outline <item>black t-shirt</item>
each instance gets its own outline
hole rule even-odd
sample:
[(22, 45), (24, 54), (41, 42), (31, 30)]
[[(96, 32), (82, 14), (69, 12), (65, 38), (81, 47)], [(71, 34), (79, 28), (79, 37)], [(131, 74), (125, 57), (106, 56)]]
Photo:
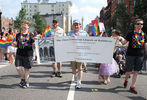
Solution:
[(25, 46), (23, 47), (20, 39), (20, 35), (21, 37), (20, 33), (16, 35), (17, 49), (18, 47), (17, 52), (16, 54), (21, 56), (30, 57), (28, 56), (33, 56), (33, 49), (32, 44), (34, 41), (32, 35), (33, 34), (29, 34), (29, 40), (26, 40), (27, 34), (23, 34), (23, 37), (25, 37), (25, 40), (23, 40), (27, 42), (27, 46)]
[[(133, 46), (135, 42), (134, 41), (134, 31), (130, 31), (132, 32), (129, 32), (125, 39), (128, 41), (129, 41), (129, 43), (127, 51), (127, 55), (130, 56), (144, 56), (145, 54), (145, 46), (144, 45), (142, 46), (134, 48)], [(147, 36), (145, 32), (144, 35), (144, 44), (147, 42)], [(140, 35), (137, 37), (141, 37), (141, 33)], [(137, 32), (137, 34), (138, 34), (138, 33)]]

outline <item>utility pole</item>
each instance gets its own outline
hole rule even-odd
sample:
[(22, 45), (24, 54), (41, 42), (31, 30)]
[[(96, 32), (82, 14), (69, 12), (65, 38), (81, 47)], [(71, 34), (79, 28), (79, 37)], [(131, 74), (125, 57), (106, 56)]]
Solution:
[(83, 29), (84, 17), (82, 15), (82, 24), (81, 22), (82, 26), (82, 31)]

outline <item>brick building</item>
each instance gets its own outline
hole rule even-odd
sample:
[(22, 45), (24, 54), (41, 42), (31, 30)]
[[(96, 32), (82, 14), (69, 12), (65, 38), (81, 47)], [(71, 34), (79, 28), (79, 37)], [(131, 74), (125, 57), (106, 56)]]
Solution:
[(101, 9), (100, 14), (100, 21), (103, 22), (106, 28), (107, 31), (108, 28), (107, 23), (110, 21), (115, 13), (117, 5), (118, 4), (123, 2), (124, 3), (125, 3), (127, 10), (127, 12), (132, 13), (134, 12), (135, 0), (107, 0), (107, 6)]
[(4, 27), (7, 33), (10, 28), (12, 28), (10, 29), (14, 28), (14, 22), (13, 18), (9, 19), (10, 18), (6, 18), (2, 16), (1, 19), (1, 28), (3, 28)]

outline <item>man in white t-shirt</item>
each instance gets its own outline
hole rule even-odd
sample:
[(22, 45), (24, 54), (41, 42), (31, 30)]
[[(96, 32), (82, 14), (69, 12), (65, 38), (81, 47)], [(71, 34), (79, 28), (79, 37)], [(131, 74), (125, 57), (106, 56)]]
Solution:
[[(52, 37), (59, 37), (66, 36), (66, 35), (63, 29), (59, 27), (59, 22), (57, 20), (53, 20), (52, 25), (53, 26), (52, 31)], [(53, 63), (53, 72), (51, 76), (52, 77), (57, 77), (55, 76), (59, 77), (62, 77), (61, 72), (62, 63), (60, 62), (57, 62)], [(58, 73), (57, 71), (58, 68)], [(54, 53), (54, 50), (53, 51)]]

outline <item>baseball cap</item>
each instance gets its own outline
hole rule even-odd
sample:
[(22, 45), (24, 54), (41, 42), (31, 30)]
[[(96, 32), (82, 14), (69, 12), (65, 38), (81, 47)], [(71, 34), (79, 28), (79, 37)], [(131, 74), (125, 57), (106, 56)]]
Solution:
[(77, 18), (76, 20), (73, 20), (73, 24), (76, 23), (80, 24), (80, 22)]

